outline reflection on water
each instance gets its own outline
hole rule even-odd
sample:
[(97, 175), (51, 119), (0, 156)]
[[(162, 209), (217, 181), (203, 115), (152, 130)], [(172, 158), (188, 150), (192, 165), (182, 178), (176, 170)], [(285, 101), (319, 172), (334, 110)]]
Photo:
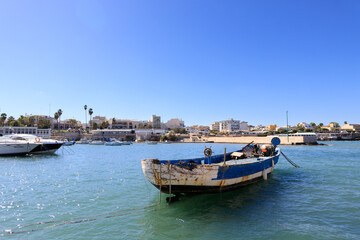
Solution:
[[(235, 191), (204, 195), (184, 196), (178, 201), (159, 211), (147, 211), (114, 218), (108, 218), (86, 223), (67, 225), (26, 235), (13, 235), (11, 239), (84, 239), (88, 238), (111, 239), (221, 239), (225, 238), (240, 239), (358, 239), (360, 222), (358, 211), (360, 207), (360, 181), (356, 169), (360, 169), (360, 142), (335, 142), (328, 146), (282, 146), (283, 152), (302, 168), (295, 169), (282, 158), (267, 181), (260, 181)], [(154, 145), (134, 144), (129, 146), (109, 147), (104, 146), (76, 145), (71, 147), (73, 152), (60, 151), (52, 155), (37, 155), (21, 157), (0, 157), (0, 228), (10, 229), (14, 226), (30, 224), (34, 222), (92, 216), (118, 210), (148, 206), (158, 203), (159, 191), (148, 182), (142, 174), (140, 160), (144, 158), (177, 159), (199, 157), (203, 155), (204, 144), (160, 144)], [(215, 153), (223, 153), (224, 147), (229, 151), (239, 149), (240, 145), (216, 144), (210, 144)], [(163, 193), (161, 208), (167, 205)]]

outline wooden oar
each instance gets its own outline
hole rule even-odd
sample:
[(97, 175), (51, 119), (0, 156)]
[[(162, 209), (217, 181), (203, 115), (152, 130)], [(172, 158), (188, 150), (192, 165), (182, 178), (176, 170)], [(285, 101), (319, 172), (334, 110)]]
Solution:
[(281, 153), (287, 161), (291, 164), (296, 168), (300, 168), (300, 166), (299, 166), (292, 161), (281, 151), (280, 150)]

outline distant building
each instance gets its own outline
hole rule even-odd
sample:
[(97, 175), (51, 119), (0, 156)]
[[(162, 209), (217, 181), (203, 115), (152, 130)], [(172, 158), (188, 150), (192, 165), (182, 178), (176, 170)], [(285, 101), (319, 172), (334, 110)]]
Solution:
[(92, 137), (90, 138), (93, 140), (104, 140), (106, 141), (110, 139), (115, 139), (113, 138), (119, 139), (123, 141), (130, 141), (135, 140), (135, 131), (130, 129), (101, 129), (103, 130), (98, 129), (96, 130), (91, 130)]
[(185, 127), (184, 123), (185, 122), (180, 119), (169, 119), (171, 120), (167, 121), (166, 125), (165, 123), (166, 128), (183, 128)]
[(360, 124), (346, 124), (340, 128), (342, 129), (340, 130), (353, 131), (360, 131)]
[(41, 137), (50, 137), (51, 133), (51, 129), (39, 129), (36, 127), (2, 127), (4, 128), (0, 128), (0, 134), (4, 135), (17, 134), (30, 134), (35, 135)]
[(189, 126), (185, 127), (186, 131), (190, 134), (200, 134), (198, 133), (204, 134), (208, 134), (210, 129), (208, 126), (204, 126), (192, 125), (194, 126)]
[(134, 122), (136, 122), (135, 120), (119, 119), (109, 119), (109, 128), (112, 129), (133, 129), (134, 127)]
[(209, 128), (211, 129), (209, 130), (216, 131), (220, 131), (220, 126), (219, 122), (212, 122), (214, 123), (210, 124)]
[(107, 121), (106, 117), (96, 116), (92, 118), (91, 122), (95, 122), (98, 126), (99, 125), (103, 122)]
[(244, 121), (229, 119), (230, 120), (226, 120), (217, 122), (213, 122), (210, 126), (210, 130), (216, 130), (222, 132), (234, 132), (242, 130), (249, 130), (248, 123)]
[(297, 125), (305, 129), (314, 129), (314, 127), (312, 125), (305, 122), (301, 122)]
[(134, 120), (133, 123), (133, 129), (140, 129), (149, 128), (153, 128), (153, 126), (152, 122), (148, 121), (142, 121)]
[(152, 115), (150, 119), (150, 121), (152, 124), (153, 128), (158, 129), (162, 128), (161, 127), (161, 120), (160, 116)]
[(136, 136), (136, 140), (140, 141), (149, 140), (154, 136), (158, 136), (165, 135), (165, 130), (161, 129), (136, 129), (135, 132)]

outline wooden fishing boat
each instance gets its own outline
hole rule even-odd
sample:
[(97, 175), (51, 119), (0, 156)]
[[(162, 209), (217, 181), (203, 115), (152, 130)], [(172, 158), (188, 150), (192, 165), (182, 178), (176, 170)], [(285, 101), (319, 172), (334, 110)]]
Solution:
[(206, 148), (204, 151), (205, 156), (201, 158), (188, 159), (184, 160), (169, 160), (145, 159), (141, 160), (143, 173), (148, 181), (163, 192), (170, 194), (207, 193), (220, 192), (233, 190), (261, 179), (267, 179), (268, 174), (272, 172), (279, 159), (280, 149), (276, 147), (280, 142), (279, 138), (274, 138), (272, 144), (264, 145), (256, 145), (249, 144), (239, 151), (230, 152), (219, 155), (212, 156), (211, 148)]

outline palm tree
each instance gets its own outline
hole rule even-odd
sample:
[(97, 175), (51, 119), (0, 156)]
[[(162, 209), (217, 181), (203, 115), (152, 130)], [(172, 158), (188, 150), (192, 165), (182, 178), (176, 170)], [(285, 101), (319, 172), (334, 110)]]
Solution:
[(59, 123), (58, 118), (59, 120), (59, 116), (58, 112), (55, 112), (54, 115), (55, 120), (56, 118), (57, 124), (57, 129), (59, 129)]
[(61, 122), (61, 116), (63, 112), (60, 108), (57, 112), (58, 114), (59, 121)]
[(85, 128), (85, 132), (87, 129), (87, 115), (86, 111), (87, 109), (87, 105), (84, 105), (85, 115), (85, 125), (86, 123)]
[(90, 121), (90, 129), (92, 129), (91, 117), (93, 113), (93, 109), (91, 108), (89, 109)]

